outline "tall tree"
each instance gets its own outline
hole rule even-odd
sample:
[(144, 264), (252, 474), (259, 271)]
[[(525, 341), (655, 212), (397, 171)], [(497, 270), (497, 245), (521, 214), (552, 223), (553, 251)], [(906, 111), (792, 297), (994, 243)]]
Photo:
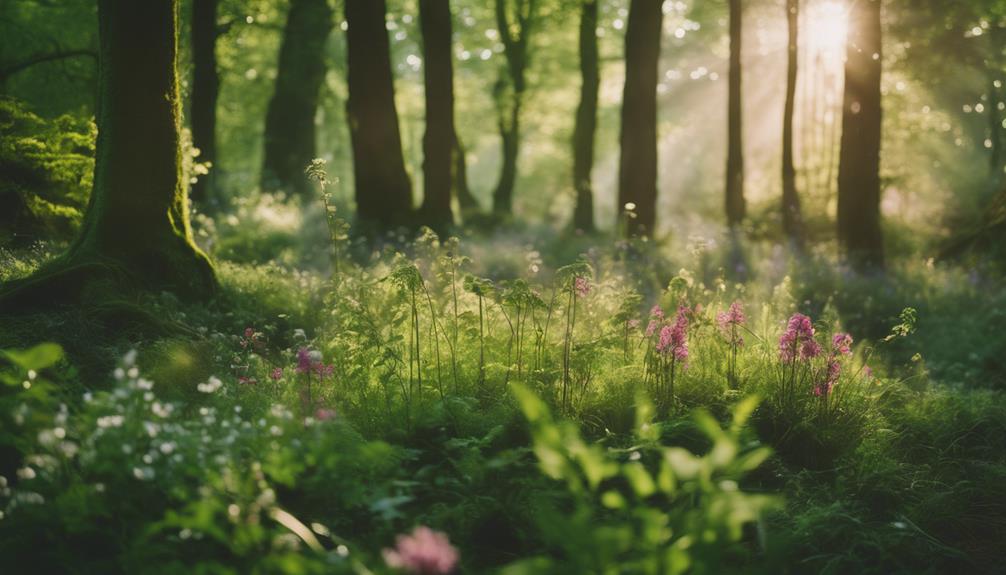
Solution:
[(86, 288), (95, 278), (113, 287), (122, 287), (124, 277), (141, 287), (172, 291), (194, 299), (212, 295), (216, 285), (213, 269), (206, 256), (194, 245), (189, 224), (186, 184), (182, 176), (180, 140), (180, 107), (176, 65), (178, 0), (98, 0), (99, 60), (96, 155), (93, 188), (80, 234), (67, 253), (34, 276), (8, 289), (0, 300), (0, 307), (20, 306), (25, 297), (48, 303), (57, 298), (77, 298), (89, 293)]
[(386, 0), (345, 0), (345, 14), (348, 25), (347, 37), (349, 98), (347, 104), (347, 112), (350, 129), (355, 180), (355, 192), (358, 218), (369, 225), (388, 227), (407, 223), (412, 209), (411, 184), (405, 168), (395, 102), (389, 43), (386, 28)]
[(420, 211), (422, 222), (441, 234), (453, 223), (451, 201), (453, 152), (455, 145), (452, 45), (452, 26), (449, 0), (420, 0), (419, 7), (423, 43), (426, 123), (423, 144), (424, 200)]
[(728, 142), (725, 195), (725, 206), (728, 226), (735, 227), (742, 222), (746, 210), (744, 194), (744, 174), (742, 120), (742, 5), (741, 0), (729, 0), (729, 29), (730, 47), (729, 70), (728, 123)]
[(580, 101), (577, 110), (573, 139), (574, 156), (573, 169), (574, 188), (576, 192), (576, 202), (573, 219), (574, 226), (578, 229), (586, 231), (594, 231), (593, 198), (591, 175), (594, 159), (594, 138), (596, 133), (599, 80), (599, 63), (597, 34), (598, 0), (582, 0), (579, 33), (579, 45), (581, 80)]
[(494, 97), (497, 105), (498, 123), (502, 141), (502, 164), (500, 176), (493, 198), (493, 209), (498, 214), (510, 214), (512, 210), (513, 191), (516, 181), (520, 131), (520, 114), (526, 90), (526, 73), (529, 57), (529, 41), (537, 18), (538, 0), (495, 0), (495, 8), (497, 28), (503, 43), (506, 66), (494, 88)]
[(881, 90), (882, 54), (881, 33), (881, 0), (860, 0), (852, 3), (849, 16), (838, 187), (838, 236), (840, 244), (852, 264), (861, 269), (883, 266), (884, 258), (883, 241), (880, 217), (880, 160), (882, 115)]
[(324, 48), (333, 24), (333, 12), (327, 0), (291, 0), (282, 39), (274, 93), (268, 105), (264, 137), (264, 155), (261, 183), (264, 190), (284, 190), (291, 193), (305, 195), (310, 193), (311, 188), (304, 172), (306, 166), (316, 155), (316, 140), (315, 119), (320, 91), (326, 72)]
[(803, 231), (801, 210), (796, 181), (796, 171), (794, 163), (794, 134), (793, 130), (798, 73), (799, 10), (800, 0), (787, 0), (786, 5), (788, 29), (788, 57), (787, 80), (783, 122), (782, 195), (782, 220), (784, 233), (793, 245), (799, 249), (803, 246)]
[(192, 7), (191, 37), (193, 70), (191, 99), (189, 112), (193, 146), (200, 151), (199, 161), (210, 164), (210, 171), (201, 177), (192, 185), (191, 196), (194, 203), (202, 203), (211, 197), (216, 173), (216, 112), (219, 89), (219, 78), (216, 51), (216, 43), (219, 32), (217, 21), (218, 0), (193, 0)]
[(662, 25), (662, 0), (631, 0), (625, 42), (625, 78), (621, 116), (619, 183), (619, 217), (623, 218), (627, 203), (635, 204), (634, 217), (626, 221), (626, 235), (652, 234), (654, 230), (657, 192), (657, 116), (656, 93)]

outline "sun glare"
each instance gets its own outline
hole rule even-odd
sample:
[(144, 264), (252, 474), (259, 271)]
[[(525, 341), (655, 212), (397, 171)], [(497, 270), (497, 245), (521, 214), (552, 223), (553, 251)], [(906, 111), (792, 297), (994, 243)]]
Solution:
[(811, 52), (815, 52), (828, 59), (843, 57), (846, 38), (848, 17), (846, 9), (842, 2), (830, 1), (811, 3), (808, 8), (807, 19), (807, 41)]

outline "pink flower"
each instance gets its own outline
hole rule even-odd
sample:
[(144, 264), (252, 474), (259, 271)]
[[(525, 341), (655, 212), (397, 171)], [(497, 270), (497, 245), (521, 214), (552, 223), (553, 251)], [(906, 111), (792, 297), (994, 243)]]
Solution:
[(277, 381), (283, 378), (283, 370), (280, 366), (275, 368), (270, 371), (270, 377), (273, 381)]
[(648, 323), (645, 333), (646, 337), (652, 337), (656, 331), (659, 326), (660, 322), (656, 319), (651, 319)]
[(786, 330), (780, 338), (779, 345), (780, 359), (785, 363), (791, 363), (798, 355), (801, 360), (807, 360), (818, 356), (821, 352), (821, 348), (814, 339), (815, 331), (809, 317), (802, 314), (796, 313), (789, 319)]
[(743, 337), (738, 333), (736, 328), (746, 323), (746, 318), (741, 301), (736, 301), (732, 303), (727, 311), (717, 314), (717, 323), (722, 333), (732, 345), (742, 346), (744, 343)]
[(332, 419), (336, 416), (336, 411), (332, 409), (324, 408), (318, 408), (315, 413), (315, 419), (322, 421), (326, 421)]
[(664, 354), (673, 354), (674, 358), (679, 361), (683, 361), (687, 360), (689, 353), (687, 342), (688, 315), (689, 309), (682, 305), (677, 313), (674, 324), (670, 325), (666, 325), (661, 328), (658, 341), (655, 347), (657, 352)]
[(574, 289), (579, 297), (586, 297), (591, 290), (591, 286), (589, 280), (584, 277), (576, 277), (574, 281)]
[(244, 331), (244, 337), (247, 339), (253, 339), (255, 332), (254, 328), (250, 327), (247, 327)]
[(851, 355), (851, 346), (853, 342), (853, 338), (847, 333), (836, 333), (832, 339), (832, 345), (833, 353), (843, 355)]
[(382, 553), (386, 563), (389, 567), (420, 575), (440, 575), (450, 573), (456, 566), (459, 556), (457, 551), (450, 543), (446, 534), (434, 531), (425, 526), (418, 526), (409, 535), (399, 535), (396, 539), (396, 545), (394, 549), (384, 549)]
[(654, 305), (650, 311), (650, 316), (659, 320), (664, 319), (665, 315), (663, 311), (659, 305)]
[(868, 366), (864, 366), (863, 371), (864, 375), (867, 380), (871, 379), (873, 376), (873, 369)]
[(841, 373), (841, 364), (836, 356), (832, 355), (829, 359), (825, 376), (825, 380), (817, 385), (814, 390), (814, 394), (819, 397), (829, 395), (832, 389), (837, 382)]

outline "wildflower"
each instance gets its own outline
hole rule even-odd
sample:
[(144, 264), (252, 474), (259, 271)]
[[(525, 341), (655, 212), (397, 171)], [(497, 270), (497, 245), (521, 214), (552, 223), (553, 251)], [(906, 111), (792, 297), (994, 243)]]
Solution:
[(270, 371), (270, 378), (274, 381), (278, 381), (283, 378), (283, 370), (280, 366), (275, 368)]
[(679, 361), (685, 361), (689, 354), (687, 343), (687, 338), (688, 316), (689, 308), (682, 306), (679, 310), (675, 320), (674, 324), (664, 326), (660, 331), (659, 339), (656, 345), (656, 351), (663, 354), (673, 354), (674, 358)]
[(574, 281), (574, 289), (577, 295), (582, 298), (587, 296), (591, 290), (591, 286), (589, 281), (587, 278), (580, 276), (582, 277), (576, 277)]
[(743, 304), (739, 301), (734, 301), (726, 312), (722, 312), (717, 315), (717, 321), (719, 326), (724, 329), (731, 326), (738, 326), (746, 324), (746, 316), (743, 310)]
[(659, 320), (664, 319), (665, 315), (663, 311), (659, 305), (654, 305), (650, 311), (650, 316)]
[(318, 408), (315, 413), (315, 418), (319, 421), (326, 421), (332, 419), (336, 416), (336, 411), (332, 409), (324, 408)]
[(214, 376), (210, 376), (209, 380), (205, 383), (201, 383), (197, 385), (197, 389), (201, 392), (210, 394), (215, 392), (220, 389), (223, 385), (221, 380)]
[(843, 355), (851, 355), (851, 347), (853, 340), (849, 334), (845, 333), (836, 333), (832, 339), (832, 345), (833, 353)]
[(794, 361), (798, 355), (800, 360), (807, 360), (818, 356), (821, 352), (821, 348), (814, 339), (815, 332), (810, 318), (802, 314), (796, 313), (789, 319), (786, 330), (780, 338), (779, 345), (780, 359), (787, 364)]
[(820, 397), (829, 395), (832, 389), (837, 382), (841, 373), (841, 364), (838, 357), (833, 354), (828, 361), (827, 368), (824, 381), (815, 386), (814, 395)]
[(415, 528), (411, 534), (397, 536), (395, 549), (383, 549), (383, 556), (388, 566), (393, 568), (420, 575), (433, 575), (450, 573), (456, 566), (458, 559), (458, 552), (450, 543), (446, 534), (434, 531), (424, 525)]
[(732, 303), (727, 311), (717, 314), (717, 323), (721, 331), (732, 345), (742, 346), (744, 343), (743, 336), (737, 333), (737, 327), (742, 326), (746, 323), (746, 318), (741, 301), (736, 301)]
[(257, 380), (255, 378), (247, 376), (239, 376), (238, 379), (239, 383), (243, 384), (252, 385), (257, 383)]
[(301, 374), (308, 373), (311, 369), (312, 361), (310, 352), (307, 348), (301, 347), (297, 353), (297, 363), (296, 372)]

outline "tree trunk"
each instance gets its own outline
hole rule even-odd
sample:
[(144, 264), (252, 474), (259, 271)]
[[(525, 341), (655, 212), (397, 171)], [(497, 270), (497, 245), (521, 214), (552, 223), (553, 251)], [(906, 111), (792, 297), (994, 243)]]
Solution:
[(423, 144), (424, 197), (421, 212), (421, 222), (443, 235), (453, 223), (451, 200), (453, 151), (455, 142), (452, 49), (452, 26), (449, 0), (419, 0), (420, 20), (423, 39), (426, 123)]
[(594, 160), (594, 138), (596, 133), (599, 80), (598, 46), (597, 37), (598, 0), (582, 0), (579, 36), (580, 66), (582, 80), (573, 138), (574, 159), (573, 168), (574, 188), (576, 192), (576, 202), (573, 219), (573, 227), (585, 231), (594, 231), (593, 199), (591, 174)]
[(650, 0), (631, 0), (625, 42), (625, 79), (621, 117), (619, 181), (619, 219), (625, 217), (626, 204), (635, 204), (634, 215), (625, 221), (625, 233), (630, 236), (652, 234), (654, 230), (657, 190), (657, 121), (656, 88), (662, 26), (662, 1)]
[(796, 171), (794, 163), (794, 135), (793, 130), (798, 70), (799, 0), (787, 0), (786, 4), (788, 28), (788, 70), (783, 125), (782, 192), (782, 220), (784, 233), (794, 247), (802, 249), (804, 239), (800, 204), (796, 182)]
[(845, 70), (845, 80), (839, 174), (838, 213), (838, 234), (839, 242), (850, 262), (859, 269), (882, 267), (884, 259), (883, 241), (880, 218), (880, 157), (882, 120), (881, 89), (882, 56), (881, 41), (881, 0), (860, 0), (853, 3), (850, 11)]
[(407, 223), (412, 209), (411, 184), (405, 168), (395, 102), (390, 56), (390, 49), (385, 22), (386, 0), (345, 0), (345, 13), (347, 22), (348, 70), (349, 99), (346, 105), (352, 143), (357, 213), (362, 224), (388, 228)]
[(315, 119), (320, 90), (325, 76), (324, 48), (333, 24), (332, 11), (327, 0), (291, 0), (281, 46), (274, 93), (268, 105), (264, 137), (264, 156), (261, 184), (263, 189), (269, 191), (282, 190), (293, 194), (306, 195), (311, 194), (311, 186), (304, 172), (306, 167), (316, 155), (316, 140)]
[(198, 178), (191, 188), (191, 195), (193, 202), (200, 205), (213, 198), (214, 180), (217, 169), (216, 162), (216, 111), (219, 86), (216, 52), (218, 0), (193, 0), (191, 30), (193, 71), (190, 110), (190, 122), (193, 146), (200, 151), (197, 160), (211, 164), (209, 173)]
[(185, 297), (204, 298), (213, 293), (216, 283), (210, 260), (194, 245), (189, 222), (186, 184), (183, 180), (180, 143), (180, 107), (176, 65), (177, 47), (177, 0), (99, 0), (99, 62), (96, 159), (93, 189), (80, 235), (58, 266), (68, 270), (104, 267), (103, 262), (113, 262), (144, 288), (173, 291)]
[(503, 70), (494, 89), (494, 97), (496, 101), (499, 127), (502, 143), (502, 163), (500, 175), (493, 199), (493, 209), (496, 214), (507, 215), (512, 213), (513, 192), (516, 181), (520, 134), (520, 113), (526, 89), (526, 71), (528, 64), (528, 48), (530, 35), (536, 18), (537, 0), (514, 0), (513, 22), (507, 10), (508, 0), (495, 0), (495, 7), (497, 27), (503, 43), (506, 62), (505, 76)]
[(453, 187), (462, 215), (467, 215), (479, 211), (479, 204), (472, 194), (468, 185), (467, 176), (466, 153), (463, 145), (455, 130), (454, 139), (454, 145), (452, 150), (454, 163), (452, 175), (453, 177)]
[(742, 64), (741, 60), (742, 42), (742, 11), (741, 0), (729, 0), (730, 21), (729, 25), (730, 47), (729, 71), (728, 124), (728, 143), (725, 196), (726, 219), (729, 227), (736, 227), (743, 221), (746, 209), (744, 195), (744, 171), (742, 133)]

